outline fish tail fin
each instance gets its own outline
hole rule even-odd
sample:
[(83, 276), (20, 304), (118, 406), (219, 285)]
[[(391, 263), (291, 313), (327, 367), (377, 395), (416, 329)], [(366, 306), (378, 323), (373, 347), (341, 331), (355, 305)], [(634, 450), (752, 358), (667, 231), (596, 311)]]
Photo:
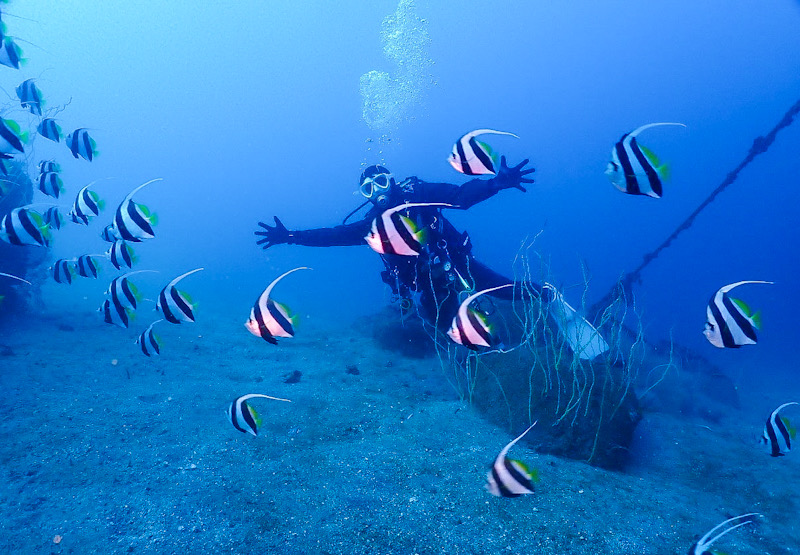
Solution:
[(29, 140), (29, 135), (28, 131), (24, 131), (20, 133), (19, 137), (21, 142), (27, 144)]
[(662, 180), (669, 180), (671, 177), (671, 168), (668, 163), (664, 163), (656, 168), (658, 174)]
[(105, 201), (106, 200), (101, 199), (97, 200), (98, 209), (102, 210), (104, 209), (106, 204)]
[(762, 320), (761, 313), (762, 312), (758, 311), (751, 315), (753, 324), (758, 330), (762, 329)]

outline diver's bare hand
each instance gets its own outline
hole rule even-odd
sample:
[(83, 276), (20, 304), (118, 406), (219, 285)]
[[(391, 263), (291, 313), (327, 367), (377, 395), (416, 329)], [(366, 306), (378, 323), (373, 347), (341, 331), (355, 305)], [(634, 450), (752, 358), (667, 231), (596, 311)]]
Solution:
[(524, 192), (528, 191), (523, 185), (523, 183), (533, 184), (535, 179), (527, 176), (535, 171), (535, 168), (523, 169), (528, 163), (530, 159), (524, 159), (521, 163), (516, 166), (510, 167), (507, 165), (505, 156), (501, 156), (501, 164), (497, 176), (493, 179), (499, 190), (510, 188), (516, 188)]
[(261, 246), (265, 249), (277, 244), (288, 244), (291, 234), (282, 223), (277, 216), (274, 216), (275, 226), (270, 226), (263, 222), (258, 222), (258, 224), (264, 231), (258, 230), (254, 232), (255, 235), (263, 238), (257, 240), (257, 245)]

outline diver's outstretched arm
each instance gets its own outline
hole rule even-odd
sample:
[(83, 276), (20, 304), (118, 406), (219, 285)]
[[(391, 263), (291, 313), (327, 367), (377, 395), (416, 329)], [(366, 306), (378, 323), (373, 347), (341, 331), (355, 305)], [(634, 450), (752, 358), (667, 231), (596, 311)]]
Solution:
[(263, 229), (254, 232), (256, 236), (262, 237), (255, 242), (264, 249), (279, 244), (290, 244), (325, 247), (332, 246), (355, 246), (364, 244), (364, 238), (369, 231), (372, 219), (366, 219), (346, 225), (342, 225), (330, 228), (322, 228), (306, 230), (288, 230), (276, 215), (275, 218), (275, 226), (270, 226), (262, 221), (257, 224)]
[(495, 177), (488, 179), (475, 178), (459, 186), (447, 183), (431, 183), (420, 181), (416, 184), (421, 189), (415, 193), (415, 200), (421, 202), (441, 202), (452, 204), (455, 208), (466, 209), (493, 196), (503, 189), (516, 188), (524, 192), (527, 190), (523, 185), (535, 182), (529, 175), (536, 170), (532, 168), (524, 169), (530, 160), (524, 159), (520, 164), (512, 167), (507, 166), (505, 157), (503, 155), (498, 173)]

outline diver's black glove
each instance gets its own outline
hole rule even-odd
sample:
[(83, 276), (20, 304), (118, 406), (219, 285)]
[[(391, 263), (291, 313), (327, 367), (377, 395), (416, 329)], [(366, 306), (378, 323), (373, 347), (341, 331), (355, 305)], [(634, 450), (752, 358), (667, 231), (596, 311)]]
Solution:
[(275, 226), (270, 226), (263, 222), (258, 222), (258, 225), (264, 229), (264, 231), (256, 230), (254, 234), (264, 238), (257, 240), (257, 245), (263, 245), (262, 248), (265, 249), (277, 244), (285, 244), (290, 243), (293, 235), (282, 223), (277, 216), (274, 216)]
[(517, 188), (526, 193), (527, 189), (521, 184), (526, 183), (534, 183), (533, 179), (527, 176), (535, 171), (535, 168), (523, 169), (525, 165), (530, 161), (526, 159), (516, 166), (512, 167), (507, 166), (505, 156), (501, 156), (501, 165), (499, 171), (493, 180), (498, 190), (510, 188)]

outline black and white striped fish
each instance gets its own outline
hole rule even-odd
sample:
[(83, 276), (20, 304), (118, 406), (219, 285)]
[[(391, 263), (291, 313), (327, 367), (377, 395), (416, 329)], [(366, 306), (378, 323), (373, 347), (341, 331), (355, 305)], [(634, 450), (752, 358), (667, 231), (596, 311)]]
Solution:
[(49, 225), (51, 229), (61, 229), (65, 222), (64, 216), (60, 212), (58, 207), (52, 206), (46, 210), (43, 216), (44, 221)]
[(616, 188), (622, 192), (635, 195), (644, 195), (656, 198), (661, 198), (663, 194), (663, 188), (662, 179), (668, 178), (669, 170), (667, 165), (661, 163), (653, 152), (637, 142), (637, 135), (645, 130), (656, 126), (673, 125), (687, 127), (683, 124), (665, 122), (648, 124), (640, 127), (630, 133), (624, 134), (612, 151), (611, 160), (608, 164), (605, 173)]
[(29, 285), (32, 285), (31, 282), (17, 276), (11, 274), (0, 272), (0, 276), (10, 278), (19, 281), (23, 282)]
[(38, 163), (38, 169), (40, 173), (55, 172), (57, 173), (61, 171), (61, 165), (53, 161), (43, 160)]
[(75, 273), (75, 269), (74, 260), (60, 259), (53, 264), (51, 269), (53, 278), (57, 283), (64, 283), (71, 284)]
[(710, 343), (719, 348), (737, 348), (747, 344), (756, 344), (757, 340), (756, 332), (761, 326), (760, 313), (754, 313), (743, 301), (729, 297), (728, 292), (737, 287), (744, 284), (770, 284), (774, 282), (764, 281), (741, 281), (721, 287), (711, 299), (707, 307), (707, 320), (703, 333)]
[(63, 135), (62, 129), (53, 118), (43, 118), (37, 127), (37, 132), (42, 136), (54, 142), (60, 142)]
[(80, 128), (67, 135), (65, 143), (75, 158), (81, 157), (88, 161), (92, 161), (98, 153), (95, 140), (89, 136), (87, 129)]
[(477, 352), (480, 347), (491, 347), (496, 343), (496, 339), (488, 322), (485, 315), (469, 307), (470, 303), (479, 296), (502, 288), (513, 287), (513, 284), (506, 284), (477, 292), (469, 296), (462, 302), (447, 334), (453, 341)]
[(116, 232), (113, 223), (106, 226), (102, 231), (100, 235), (103, 240), (107, 242), (113, 243), (116, 241), (121, 239)]
[(36, 245), (48, 247), (52, 238), (49, 226), (44, 220), (41, 214), (31, 209), (20, 207), (13, 210), (4, 216), (0, 221), (0, 239), (14, 245)]
[(99, 264), (95, 259), (93, 255), (82, 255), (77, 258), (75, 265), (75, 268), (79, 276), (91, 278), (98, 278)]
[(64, 190), (63, 182), (59, 174), (55, 172), (47, 172), (45, 173), (41, 173), (39, 177), (39, 185), (38, 187), (40, 191), (47, 195), (58, 199), (60, 195)]
[(42, 115), (42, 107), (44, 103), (41, 91), (36, 85), (34, 79), (27, 79), (20, 84), (16, 89), (16, 92), (21, 104), (22, 108), (27, 109), (33, 114), (40, 116)]
[(111, 281), (107, 290), (106, 294), (111, 296), (112, 302), (117, 305), (133, 309), (137, 309), (137, 303), (143, 298), (137, 287), (129, 280), (129, 276), (145, 272), (154, 272), (151, 270), (138, 270), (140, 271), (129, 272), (117, 277)]
[[(689, 555), (710, 555), (718, 553), (722, 555), (721, 553), (715, 550), (711, 551), (710, 547), (716, 541), (728, 533), (740, 527), (753, 522), (755, 519), (750, 517), (762, 516), (757, 513), (748, 513), (725, 520), (710, 530), (689, 548)], [(723, 530), (723, 531), (712, 537), (720, 528), (731, 522), (735, 522), (735, 524)]]
[(0, 42), (0, 64), (15, 69), (19, 69), (21, 63), (24, 63), (25, 59), (22, 58), (23, 54), (22, 50), (10, 36), (4, 36)]
[(121, 240), (115, 240), (107, 254), (113, 266), (119, 270), (124, 266), (130, 269), (137, 260), (132, 247), (125, 241), (120, 239)]
[(156, 215), (151, 213), (148, 208), (144, 205), (133, 202), (132, 196), (144, 187), (154, 182), (163, 180), (160, 178), (156, 178), (145, 183), (136, 188), (128, 194), (119, 206), (116, 211), (113, 224), (116, 234), (123, 239), (132, 242), (140, 242), (144, 239), (149, 239), (154, 237), (154, 232), (152, 226), (156, 223), (157, 219)]
[(258, 436), (258, 430), (262, 422), (261, 418), (255, 410), (246, 402), (250, 399), (255, 398), (262, 398), (286, 402), (292, 402), (288, 399), (278, 398), (262, 394), (248, 394), (237, 398), (232, 402), (227, 411), (228, 418), (232, 425), (239, 431), (243, 433), (250, 433), (255, 436)]
[(245, 326), (252, 334), (272, 344), (277, 344), (276, 337), (293, 337), (296, 318), (289, 315), (289, 311), (286, 306), (269, 298), (271, 291), (278, 282), (288, 275), (296, 271), (311, 268), (303, 267), (297, 267), (283, 274), (270, 283), (255, 302)]
[(193, 310), (197, 306), (186, 293), (179, 290), (175, 287), (179, 281), (196, 272), (203, 270), (205, 268), (198, 268), (181, 275), (172, 280), (159, 294), (156, 306), (156, 309), (160, 311), (168, 322), (176, 324), (183, 322), (194, 322), (195, 319)]
[(452, 205), (444, 203), (407, 203), (389, 209), (373, 220), (370, 233), (364, 238), (367, 244), (375, 251), (381, 254), (392, 254), (408, 256), (418, 256), (422, 251), (426, 234), (424, 229), (419, 229), (415, 222), (406, 216), (399, 213), (409, 208), (422, 207), (452, 207)]
[(499, 497), (518, 497), (522, 495), (534, 493), (533, 482), (538, 482), (538, 472), (534, 469), (530, 469), (521, 461), (509, 459), (506, 456), (511, 447), (527, 434), (536, 424), (535, 422), (515, 439), (506, 445), (497, 457), (488, 474), (486, 488), (492, 495)]
[(485, 134), (506, 135), (519, 138), (516, 134), (488, 129), (479, 129), (463, 135), (455, 144), (448, 160), (455, 170), (466, 175), (496, 175), (497, 171), (498, 158), (489, 145), (476, 139), (477, 136)]
[(123, 328), (128, 328), (130, 322), (133, 318), (134, 314), (132, 310), (126, 307), (114, 303), (110, 300), (106, 299), (97, 311), (103, 313), (103, 318), (105, 323), (116, 325)]
[(89, 187), (94, 183), (94, 181), (80, 190), (74, 202), (72, 211), (69, 214), (72, 221), (79, 224), (88, 225), (89, 221), (91, 217), (99, 215), (100, 210), (104, 208), (104, 203), (94, 191), (90, 191)]
[(153, 332), (154, 325), (163, 321), (163, 319), (159, 319), (150, 324), (144, 332), (138, 336), (135, 342), (139, 346), (142, 353), (146, 356), (159, 355), (162, 344), (160, 337)]
[(0, 153), (8, 154), (24, 153), (24, 144), (28, 139), (28, 133), (21, 130), (19, 123), (13, 120), (0, 118)]
[(770, 449), (771, 457), (776, 457), (783, 456), (791, 450), (791, 440), (796, 438), (796, 430), (791, 424), (789, 420), (779, 415), (779, 412), (786, 407), (800, 404), (796, 402), (789, 402), (780, 406), (772, 412), (766, 422), (763, 434), (760, 440)]

